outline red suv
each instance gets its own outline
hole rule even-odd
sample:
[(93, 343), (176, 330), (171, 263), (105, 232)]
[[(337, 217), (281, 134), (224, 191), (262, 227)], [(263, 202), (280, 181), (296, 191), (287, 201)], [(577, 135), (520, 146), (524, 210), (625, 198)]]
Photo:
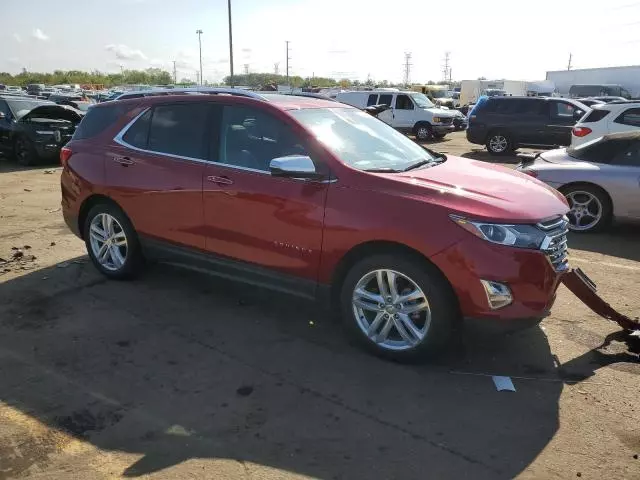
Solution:
[(369, 350), (402, 361), (431, 354), (445, 344), (459, 319), (472, 318), (512, 328), (538, 322), (551, 308), (566, 262), (567, 205), (562, 195), (531, 177), (503, 167), (431, 152), (372, 116), (346, 105), (320, 99), (219, 89), (207, 95), (172, 95), (111, 102), (92, 107), (61, 154), (63, 169), (61, 184), (63, 213), (68, 226), (85, 241), (92, 263), (107, 277), (121, 279), (134, 275), (148, 258), (213, 272), (223, 277), (333, 303), (339, 309), (347, 330)]

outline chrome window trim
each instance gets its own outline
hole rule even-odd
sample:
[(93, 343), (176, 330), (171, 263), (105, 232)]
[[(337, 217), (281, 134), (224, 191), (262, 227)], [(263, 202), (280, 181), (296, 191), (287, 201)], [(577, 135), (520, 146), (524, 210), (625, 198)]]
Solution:
[[(228, 164), (213, 160), (207, 160), (193, 157), (183, 156), (140, 148), (127, 143), (123, 139), (123, 137), (136, 121), (151, 109), (151, 107), (147, 107), (137, 115), (114, 137), (113, 141), (120, 145), (138, 152), (163, 156), (175, 159), (191, 161), (206, 164), (211, 164), (237, 170), (250, 172), (265, 175), (272, 176), (270, 171), (256, 169)], [(333, 183), (337, 181), (337, 179), (329, 179), (321, 181), (315, 181), (318, 183)], [(298, 179), (292, 178), (292, 180), (303, 181), (307, 181), (310, 179)]]

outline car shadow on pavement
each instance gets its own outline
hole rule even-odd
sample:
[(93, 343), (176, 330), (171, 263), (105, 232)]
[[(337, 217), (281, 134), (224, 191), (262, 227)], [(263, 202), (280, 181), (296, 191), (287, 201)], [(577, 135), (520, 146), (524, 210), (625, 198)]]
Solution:
[(471, 159), (478, 160), (490, 163), (509, 164), (515, 165), (519, 164), (521, 160), (517, 157), (515, 153), (507, 155), (493, 155), (485, 150), (473, 150), (460, 156)]
[(571, 233), (568, 242), (571, 249), (582, 250), (630, 260), (640, 262), (640, 225), (636, 224), (614, 224), (606, 231), (599, 233)]
[[(64, 456), (64, 435), (89, 443), (106, 452), (140, 455), (119, 473), (130, 478), (181, 466), (188, 459), (234, 459), (245, 468), (267, 467), (323, 479), (387, 479), (440, 478), (506, 479), (515, 477), (537, 457), (558, 430), (558, 401), (563, 385), (543, 330), (536, 328), (507, 336), (492, 336), (470, 331), (461, 335), (443, 358), (427, 365), (400, 365), (373, 358), (348, 343), (336, 321), (316, 304), (163, 266), (155, 266), (134, 282), (110, 282), (98, 275), (90, 264), (69, 263), (63, 268), (46, 268), (0, 284), (0, 401), (48, 428), (36, 439), (19, 424), (0, 427), (0, 478), (69, 467), (72, 456)], [(512, 376), (518, 392), (497, 392), (490, 375)], [(87, 461), (72, 466), (79, 478), (98, 478)]]
[(30, 166), (24, 166), (20, 165), (12, 158), (8, 158), (5, 156), (0, 155), (0, 174), (7, 173), (42, 169), (43, 170), (55, 169), (61, 167), (58, 161), (45, 162)]

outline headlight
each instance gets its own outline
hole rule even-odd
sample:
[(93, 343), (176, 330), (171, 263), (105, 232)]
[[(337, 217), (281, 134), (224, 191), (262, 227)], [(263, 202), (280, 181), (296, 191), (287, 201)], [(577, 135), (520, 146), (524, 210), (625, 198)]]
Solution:
[(464, 229), (478, 237), (493, 243), (509, 246), (532, 249), (539, 249), (546, 237), (545, 233), (533, 225), (517, 224), (513, 225), (501, 224), (495, 224), (471, 221), (455, 215), (450, 215), (451, 219)]
[(432, 121), (435, 123), (440, 123), (442, 122), (442, 118), (440, 117), (433, 117)]

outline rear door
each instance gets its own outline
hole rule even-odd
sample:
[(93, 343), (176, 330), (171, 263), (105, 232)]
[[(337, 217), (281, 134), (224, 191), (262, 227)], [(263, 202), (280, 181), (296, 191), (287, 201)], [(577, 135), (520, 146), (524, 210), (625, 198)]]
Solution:
[(394, 122), (395, 121), (394, 116), (395, 116), (393, 108), (393, 94), (388, 94), (384, 93), (379, 95), (377, 103), (387, 105), (390, 107), (389, 109), (380, 113), (377, 117), (384, 122), (392, 126), (396, 126)]
[(206, 163), (208, 145), (205, 140), (206, 127), (211, 109), (206, 102), (160, 104), (142, 113), (130, 127), (116, 137), (116, 146), (109, 151), (105, 164), (106, 183), (109, 187), (112, 198), (121, 205), (132, 221), (137, 231), (143, 236), (184, 246), (204, 249), (202, 190), (202, 177)]
[(614, 173), (616, 181), (616, 188), (611, 194), (614, 201), (614, 214), (619, 217), (640, 218), (640, 140), (633, 140), (625, 150), (614, 157), (611, 163), (611, 168)]
[(548, 126), (549, 138), (553, 142), (548, 145), (567, 146), (571, 144), (571, 132), (577, 120), (580, 110), (577, 106), (569, 102), (554, 99), (549, 101), (549, 122)]
[(512, 123), (516, 131), (517, 143), (531, 145), (547, 145), (550, 143), (547, 132), (545, 131), (548, 118), (548, 103), (542, 99), (528, 98), (510, 100), (513, 119)]
[(0, 98), (0, 113), (2, 113), (5, 118), (0, 118), (0, 150), (8, 151), (12, 148), (11, 141), (11, 112), (8, 105), (6, 101)]

